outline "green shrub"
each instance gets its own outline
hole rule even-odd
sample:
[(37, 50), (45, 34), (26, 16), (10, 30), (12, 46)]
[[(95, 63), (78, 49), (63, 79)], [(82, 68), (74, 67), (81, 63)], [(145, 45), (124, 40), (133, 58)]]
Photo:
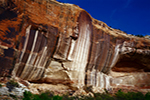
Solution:
[(0, 88), (4, 85), (0, 84)]
[(73, 96), (65, 95), (61, 96), (55, 95), (51, 92), (48, 92), (42, 93), (39, 95), (33, 94), (30, 92), (25, 91), (24, 93), (24, 97), (23, 100), (150, 100), (150, 92), (148, 92), (148, 93), (144, 95), (140, 92), (129, 92), (125, 93), (120, 90), (113, 96), (111, 94), (107, 93), (93, 93), (94, 96), (93, 97), (91, 96), (79, 95), (81, 96)]
[(39, 96), (40, 100), (52, 100), (50, 99), (54, 96), (49, 94), (51, 93), (47, 92), (45, 93), (41, 93)]
[(10, 94), (8, 95), (14, 99), (17, 99), (17, 96), (15, 95)]
[(51, 93), (53, 92), (47, 92), (39, 94), (41, 95), (34, 94), (30, 93), (32, 92), (26, 91), (24, 92), (24, 96), (23, 100), (62, 100), (63, 97), (56, 95), (55, 96)]
[(121, 100), (127, 100), (126, 95), (125, 93), (120, 90), (122, 89), (118, 90), (118, 91), (115, 95), (119, 100), (123, 99)]
[(9, 89), (10, 93), (11, 91), (14, 87), (19, 87), (19, 84), (14, 80), (10, 80), (10, 81), (6, 83), (6, 87)]
[(145, 95), (144, 99), (146, 100), (150, 100), (150, 92), (147, 92)]
[(94, 96), (95, 100), (115, 100), (113, 96), (112, 96), (108, 93), (94, 93)]
[[(57, 95), (55, 96), (54, 96), (52, 100), (62, 100), (63, 97)], [(45, 100), (45, 99), (44, 98), (44, 100)]]
[(140, 92), (129, 92), (125, 93), (120, 90), (115, 94), (115, 95), (117, 99), (118, 100), (150, 100), (150, 92), (149, 92), (146, 94), (145, 95)]
[(134, 36), (141, 37), (145, 37), (142, 35), (136, 35)]
[(19, 84), (14, 80), (10, 80), (9, 83), (15, 87), (19, 87)]
[(32, 100), (33, 96), (33, 94), (31, 92), (27, 91), (24, 92), (24, 96), (23, 100)]

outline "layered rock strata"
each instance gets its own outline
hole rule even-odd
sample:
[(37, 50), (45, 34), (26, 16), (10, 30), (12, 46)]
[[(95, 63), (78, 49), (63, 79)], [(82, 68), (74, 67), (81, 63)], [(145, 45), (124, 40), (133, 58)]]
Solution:
[(0, 72), (1, 72), (0, 76), (4, 77), (9, 75), (33, 82), (40, 82), (52, 84), (63, 84), (68, 85), (72, 87), (82, 88), (84, 86), (94, 86), (102, 89), (106, 88), (107, 89), (119, 86), (129, 86), (141, 88), (149, 88), (150, 84), (149, 76), (150, 66), (150, 40), (145, 38), (141, 38), (129, 35), (119, 30), (108, 27), (106, 24), (93, 18), (84, 10), (76, 5), (60, 3), (56, 1), (48, 0), (0, 0), (0, 65), (1, 63)]

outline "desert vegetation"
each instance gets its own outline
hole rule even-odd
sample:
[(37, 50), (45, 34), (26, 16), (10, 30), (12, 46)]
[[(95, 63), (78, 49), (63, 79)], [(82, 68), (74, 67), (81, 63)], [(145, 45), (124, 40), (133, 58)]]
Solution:
[(73, 96), (68, 95), (68, 94), (60, 96), (58, 95), (54, 95), (53, 92), (49, 92), (41, 93), (40, 95), (34, 94), (33, 94), (30, 92), (25, 91), (24, 93), (24, 97), (23, 100), (150, 100), (150, 92), (149, 92), (144, 95), (143, 93), (139, 92), (126, 92), (128, 93), (122, 92), (120, 89), (117, 93), (113, 94), (107, 93), (109, 92), (101, 93), (93, 93), (93, 95), (89, 95), (87, 96), (83, 95)]

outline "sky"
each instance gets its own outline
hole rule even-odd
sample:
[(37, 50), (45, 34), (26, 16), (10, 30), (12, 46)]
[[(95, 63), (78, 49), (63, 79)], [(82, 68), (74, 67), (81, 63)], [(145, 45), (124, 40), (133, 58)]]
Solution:
[(150, 35), (150, 0), (56, 0), (64, 3), (68, 3), (75, 4), (84, 9), (94, 18), (104, 22), (109, 26), (113, 27), (111, 28), (119, 29), (127, 33), (127, 34), (142, 35)]

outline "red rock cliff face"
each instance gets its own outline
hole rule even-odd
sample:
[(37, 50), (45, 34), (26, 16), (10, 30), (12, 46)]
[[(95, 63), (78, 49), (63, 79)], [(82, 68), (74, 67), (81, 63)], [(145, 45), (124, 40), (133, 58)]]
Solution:
[(66, 4), (60, 3), (56, 1), (46, 0), (12, 0), (8, 1), (0, 0), (1, 7), (0, 8), (0, 62), (1, 76), (12, 75), (19, 78), (33, 82), (43, 82), (55, 84), (70, 84), (68, 85), (81, 88), (86, 85), (89, 86), (91, 85), (102, 89), (103, 88), (109, 89), (118, 85), (121, 86), (132, 86), (140, 88), (148, 88), (150, 85), (149, 77), (150, 75), (150, 40), (144, 38), (140, 38), (133, 36), (128, 35), (120, 30), (113, 29), (109, 27), (104, 23), (100, 21), (94, 19), (84, 10), (75, 5), (70, 4)]

